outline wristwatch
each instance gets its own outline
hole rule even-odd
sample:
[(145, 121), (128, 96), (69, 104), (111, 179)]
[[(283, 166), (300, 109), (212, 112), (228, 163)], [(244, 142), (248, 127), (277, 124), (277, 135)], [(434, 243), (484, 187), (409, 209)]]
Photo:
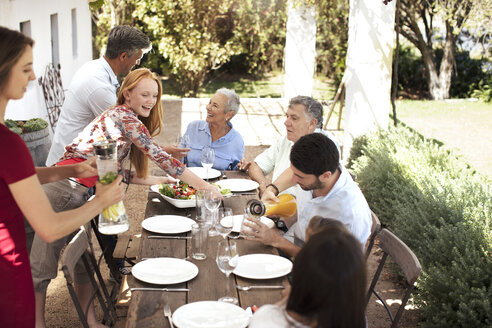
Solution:
[(284, 231), (282, 232), (287, 232), (288, 230), (288, 228), (285, 222), (285, 221), (279, 219), (279, 220), (276, 221), (275, 224), (278, 229)]

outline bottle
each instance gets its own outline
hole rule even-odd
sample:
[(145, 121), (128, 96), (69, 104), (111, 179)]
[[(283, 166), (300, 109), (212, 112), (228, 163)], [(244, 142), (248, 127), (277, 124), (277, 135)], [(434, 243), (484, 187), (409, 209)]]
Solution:
[[(114, 140), (109, 139), (104, 141), (94, 143), (93, 146), (98, 169), (99, 182), (103, 184), (108, 184), (114, 181), (118, 174), (118, 169), (116, 143)], [(101, 233), (109, 235), (121, 233), (129, 229), (129, 222), (123, 202), (121, 201), (103, 210), (103, 212), (99, 214), (98, 228)]]
[(258, 218), (264, 215), (267, 216), (271, 215), (285, 217), (289, 217), (293, 216), (296, 212), (297, 208), (295, 199), (292, 195), (288, 194), (282, 194), (278, 196), (279, 202), (275, 203), (264, 203), (258, 200), (253, 199), (248, 202), (245, 210), (247, 214), (252, 216)]

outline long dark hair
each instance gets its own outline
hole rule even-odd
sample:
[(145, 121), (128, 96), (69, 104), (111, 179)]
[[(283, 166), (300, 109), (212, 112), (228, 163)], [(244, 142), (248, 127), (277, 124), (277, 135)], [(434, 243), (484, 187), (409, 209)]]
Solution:
[(346, 231), (334, 227), (325, 229), (313, 235), (301, 250), (295, 259), (292, 274), (292, 287), (286, 309), (316, 322), (318, 327), (329, 328), (337, 327), (344, 328), (362, 328), (366, 327), (365, 314), (366, 275), (365, 262), (362, 252), (362, 247), (355, 237)]
[(19, 32), (0, 26), (0, 92), (2, 92), (9, 79), (11, 69), (17, 62), (24, 52), (25, 49), (28, 45), (32, 47), (34, 45), (34, 41), (30, 38)]

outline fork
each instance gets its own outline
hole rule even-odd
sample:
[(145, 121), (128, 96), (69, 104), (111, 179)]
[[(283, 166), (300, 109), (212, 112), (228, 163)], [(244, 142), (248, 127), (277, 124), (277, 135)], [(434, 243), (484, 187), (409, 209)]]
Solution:
[(163, 309), (165, 317), (167, 317), (169, 321), (170, 325), (171, 328), (174, 328), (171, 317), (171, 310), (169, 305), (167, 304), (165, 304)]
[(253, 289), (285, 289), (285, 286), (278, 286), (264, 285), (246, 286), (241, 286), (236, 284), (235, 287), (240, 290), (245, 291), (247, 291)]

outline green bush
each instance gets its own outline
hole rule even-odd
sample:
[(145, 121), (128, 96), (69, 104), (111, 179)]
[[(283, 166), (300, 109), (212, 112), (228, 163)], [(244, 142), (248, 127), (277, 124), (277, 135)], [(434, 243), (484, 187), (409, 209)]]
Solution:
[(16, 121), (9, 119), (5, 120), (5, 123), (8, 128), (15, 133), (19, 134), (32, 132), (39, 131), (45, 129), (48, 125), (48, 123), (44, 120), (40, 118), (34, 118), (26, 121)]
[(356, 140), (349, 161), (349, 166), (357, 176), (357, 180), (371, 207), (385, 225), (403, 240), (416, 254), (422, 265), (423, 273), (417, 284), (418, 290), (414, 295), (415, 304), (420, 308), (424, 327), (489, 327), (492, 323), (492, 290), (491, 286), (492, 260), (492, 228), (492, 190), (487, 180), (479, 175), (461, 158), (454, 155), (435, 142), (427, 139), (405, 127), (398, 127)]

